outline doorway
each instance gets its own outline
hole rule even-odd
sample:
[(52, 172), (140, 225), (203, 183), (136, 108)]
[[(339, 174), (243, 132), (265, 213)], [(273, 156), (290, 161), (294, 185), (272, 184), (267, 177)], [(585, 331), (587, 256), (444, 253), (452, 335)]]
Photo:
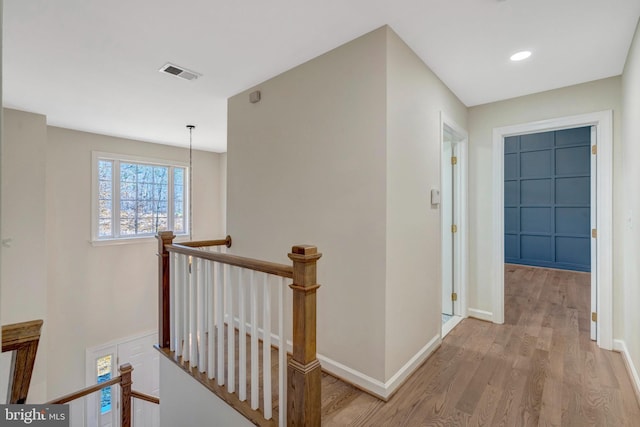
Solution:
[(504, 175), (505, 171), (504, 159), (506, 138), (516, 135), (581, 127), (589, 127), (592, 139), (589, 155), (593, 157), (591, 163), (591, 184), (590, 188), (592, 207), (590, 220), (592, 229), (590, 234), (591, 260), (591, 326), (592, 334), (601, 348), (611, 349), (613, 344), (612, 335), (612, 229), (611, 225), (612, 211), (612, 111), (594, 113), (504, 127), (494, 129), (493, 155), (495, 167), (493, 168), (494, 220), (493, 226), (494, 244), (494, 305), (493, 322), (504, 323), (504, 279), (505, 245), (504, 237), (505, 223)]
[[(151, 332), (122, 339), (86, 350), (86, 382), (87, 386), (107, 381), (119, 375), (118, 369), (120, 364), (129, 363), (133, 366), (132, 381), (134, 390), (155, 396), (159, 396), (159, 354), (153, 347), (157, 339), (157, 332)], [(119, 409), (120, 390), (118, 386), (113, 386), (88, 396), (85, 401), (86, 426), (102, 426), (107, 427), (119, 425)], [(134, 426), (155, 427), (159, 426), (159, 409), (157, 405), (138, 399), (132, 399), (132, 422)]]
[(467, 254), (467, 221), (466, 208), (467, 204), (466, 191), (467, 161), (466, 157), (467, 137), (466, 131), (442, 114), (441, 127), (441, 183), (439, 200), (432, 200), (432, 204), (439, 201), (441, 214), (441, 232), (442, 264), (441, 268), (442, 290), (441, 306), (442, 320), (442, 337), (446, 336), (466, 315), (466, 294), (467, 270), (466, 266)]

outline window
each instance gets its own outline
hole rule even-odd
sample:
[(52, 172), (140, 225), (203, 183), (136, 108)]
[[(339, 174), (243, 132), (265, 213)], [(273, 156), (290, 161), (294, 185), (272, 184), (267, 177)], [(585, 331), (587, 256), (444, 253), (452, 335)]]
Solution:
[[(112, 377), (112, 355), (107, 355), (96, 360), (96, 371), (97, 385), (107, 381), (109, 381)], [(112, 402), (111, 387), (105, 387), (100, 392), (100, 414), (106, 414), (112, 409)]]
[(186, 166), (181, 164), (171, 164), (167, 162), (112, 155), (103, 153), (94, 153), (94, 173), (95, 179), (93, 241), (111, 240), (154, 236), (159, 231), (173, 230), (176, 235), (188, 234), (187, 205), (188, 184)]

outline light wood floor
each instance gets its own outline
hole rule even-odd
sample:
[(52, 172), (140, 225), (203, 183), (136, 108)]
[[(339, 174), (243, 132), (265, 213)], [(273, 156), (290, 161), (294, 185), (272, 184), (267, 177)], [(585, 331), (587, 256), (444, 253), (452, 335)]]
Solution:
[(599, 349), (589, 338), (589, 274), (509, 265), (505, 269), (505, 325), (497, 325), (473, 319), (465, 319), (444, 340), (442, 345), (416, 372), (386, 404), (328, 375), (323, 374), (323, 425), (330, 426), (582, 426), (640, 426), (640, 410), (620, 354)]

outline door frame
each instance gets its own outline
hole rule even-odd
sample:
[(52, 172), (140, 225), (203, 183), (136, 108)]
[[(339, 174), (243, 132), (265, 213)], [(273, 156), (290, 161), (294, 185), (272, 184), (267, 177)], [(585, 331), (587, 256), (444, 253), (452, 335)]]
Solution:
[[(440, 176), (441, 183), (443, 182), (444, 164), (444, 147), (445, 127), (449, 128), (454, 134), (457, 141), (453, 150), (456, 154), (457, 164), (454, 173), (456, 174), (454, 194), (454, 219), (457, 226), (457, 231), (454, 236), (454, 255), (459, 261), (454, 267), (453, 281), (457, 287), (458, 298), (454, 303), (454, 315), (463, 318), (468, 317), (467, 307), (468, 263), (469, 256), (468, 233), (468, 138), (468, 132), (445, 113), (441, 111), (440, 118), (440, 157), (441, 161)], [(440, 205), (441, 239), (444, 239), (445, 233), (451, 233), (450, 228), (444, 223), (443, 212)], [(442, 283), (444, 265), (444, 255), (441, 250), (441, 270), (440, 278)], [(439, 299), (442, 305), (442, 298)]]
[(613, 213), (613, 114), (612, 109), (598, 112), (532, 122), (495, 128), (493, 130), (493, 236), (494, 243), (493, 288), (494, 294), (493, 323), (504, 324), (504, 138), (508, 136), (589, 126), (595, 126), (597, 147), (596, 162), (597, 173), (596, 178), (596, 221), (597, 237), (596, 241), (597, 255), (595, 272), (592, 268), (592, 287), (596, 282), (597, 330), (597, 343), (599, 347), (611, 350), (613, 342), (612, 330), (613, 322), (613, 277), (612, 266), (613, 254), (612, 245), (613, 229), (612, 225)]

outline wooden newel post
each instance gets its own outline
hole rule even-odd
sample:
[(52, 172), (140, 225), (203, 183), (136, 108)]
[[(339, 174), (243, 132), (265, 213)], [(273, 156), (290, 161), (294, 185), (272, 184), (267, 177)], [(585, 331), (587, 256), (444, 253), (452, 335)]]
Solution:
[(132, 384), (132, 371), (133, 369), (131, 365), (127, 363), (120, 366), (120, 377), (121, 399), (121, 427), (131, 427), (131, 402), (132, 398), (131, 394)]
[(165, 246), (172, 244), (175, 236), (171, 230), (157, 233), (158, 245), (158, 267), (159, 265), (158, 276), (159, 285), (158, 292), (159, 305), (158, 314), (159, 317), (158, 328), (159, 339), (158, 344), (162, 349), (170, 346), (170, 277), (171, 273), (170, 268), (170, 255)]
[(293, 262), (293, 284), (289, 286), (293, 289), (293, 354), (289, 357), (287, 373), (288, 384), (287, 405), (287, 422), (289, 426), (321, 426), (321, 367), (316, 355), (316, 290), (321, 286), (316, 283), (316, 262), (323, 255), (317, 252), (316, 246), (302, 245), (293, 247), (289, 257)]

